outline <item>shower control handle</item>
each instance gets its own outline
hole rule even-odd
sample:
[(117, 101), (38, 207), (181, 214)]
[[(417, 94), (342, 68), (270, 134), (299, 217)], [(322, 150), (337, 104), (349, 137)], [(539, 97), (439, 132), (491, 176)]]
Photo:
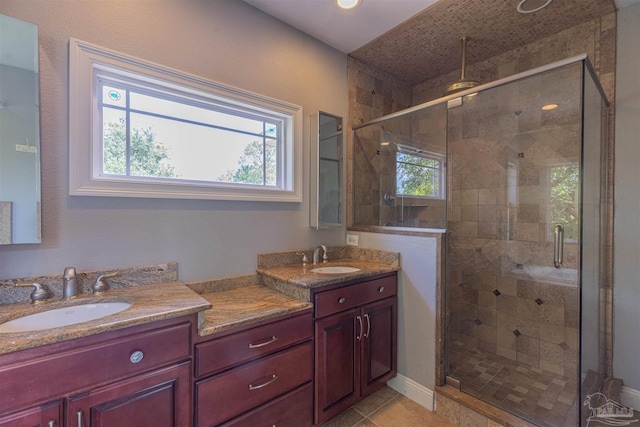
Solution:
[(554, 267), (560, 269), (558, 268), (562, 268), (563, 260), (564, 231), (564, 227), (558, 223), (554, 228)]

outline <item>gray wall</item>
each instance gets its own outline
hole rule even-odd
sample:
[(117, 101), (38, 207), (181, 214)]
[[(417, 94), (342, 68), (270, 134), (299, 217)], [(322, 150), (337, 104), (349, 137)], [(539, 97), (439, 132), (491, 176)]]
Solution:
[(618, 11), (617, 78), (616, 100), (615, 187), (614, 276), (614, 331), (613, 364), (614, 375), (623, 379), (625, 385), (636, 390), (640, 390), (640, 198), (640, 106), (640, 4), (636, 4)]
[(318, 243), (336, 245), (344, 243), (344, 230), (315, 231), (309, 228), (308, 118), (305, 122), (304, 158), (304, 203), (274, 203), (74, 197), (68, 196), (68, 114), (68, 39), (72, 37), (207, 78), (303, 106), (305, 117), (320, 110), (345, 117), (347, 97), (346, 55), (335, 50), (238, 0), (91, 1), (77, 0), (1, 0), (0, 13), (38, 24), (40, 48), (42, 186), (42, 244), (0, 247), (0, 279), (61, 272), (68, 264), (84, 270), (170, 261), (178, 261), (181, 280), (195, 280), (251, 273), (255, 270), (257, 253), (310, 247)]

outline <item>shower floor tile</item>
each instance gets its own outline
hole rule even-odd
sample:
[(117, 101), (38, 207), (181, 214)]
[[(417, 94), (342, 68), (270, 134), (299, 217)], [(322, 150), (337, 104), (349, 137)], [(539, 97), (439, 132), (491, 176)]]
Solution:
[(577, 381), (539, 368), (522, 364), (495, 354), (476, 349), (468, 349), (462, 342), (452, 341), (449, 362), (451, 367), (449, 375), (460, 380), (462, 391), (540, 425), (551, 427), (577, 426), (574, 420), (576, 416), (571, 409), (577, 395)]

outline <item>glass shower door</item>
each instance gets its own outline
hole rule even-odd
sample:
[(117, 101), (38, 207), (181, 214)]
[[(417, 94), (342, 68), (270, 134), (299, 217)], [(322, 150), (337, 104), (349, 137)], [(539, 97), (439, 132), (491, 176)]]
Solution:
[(448, 108), (447, 136), (449, 265), (447, 278), (448, 336), (448, 375), (460, 382), (461, 390), (526, 419), (544, 426), (577, 425), (576, 401), (579, 382), (579, 297), (582, 134), (582, 63), (576, 63), (464, 97), (462, 104)]

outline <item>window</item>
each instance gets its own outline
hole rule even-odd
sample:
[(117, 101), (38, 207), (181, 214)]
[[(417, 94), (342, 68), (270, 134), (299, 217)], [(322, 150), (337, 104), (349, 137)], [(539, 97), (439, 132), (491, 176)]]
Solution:
[(300, 107), (209, 81), (174, 70), (148, 63), (75, 40), (71, 40), (70, 71), (70, 194), (77, 195), (277, 201), (301, 202), (301, 141), (302, 111)]
[(578, 220), (579, 208), (579, 187), (580, 171), (577, 162), (563, 165), (553, 166), (548, 168), (549, 174), (548, 178), (549, 186), (549, 217), (550, 225), (549, 229), (550, 237), (554, 226), (560, 223), (564, 228), (564, 237), (566, 241), (577, 241), (579, 238), (579, 224)]
[(441, 156), (431, 153), (427, 153), (408, 147), (400, 146), (396, 156), (396, 191), (397, 195), (436, 198), (444, 198), (444, 170), (443, 166), (444, 160)]

